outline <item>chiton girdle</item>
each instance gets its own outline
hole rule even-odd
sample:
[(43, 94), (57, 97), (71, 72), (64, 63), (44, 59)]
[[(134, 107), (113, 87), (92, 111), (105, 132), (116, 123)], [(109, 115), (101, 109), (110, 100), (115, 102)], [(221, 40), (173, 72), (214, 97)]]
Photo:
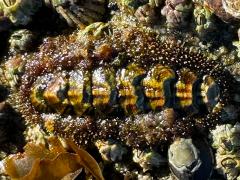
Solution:
[[(48, 130), (65, 137), (71, 137), (80, 144), (98, 139), (116, 138), (133, 146), (156, 145), (164, 141), (171, 141), (174, 137), (191, 134), (194, 128), (210, 127), (215, 125), (220, 119), (222, 108), (231, 99), (231, 87), (232, 77), (217, 61), (209, 60), (203, 52), (196, 52), (180, 43), (173, 40), (165, 41), (160, 41), (155, 33), (136, 27), (114, 29), (112, 34), (94, 40), (86, 47), (73, 38), (59, 37), (54, 39), (50, 38), (43, 43), (39, 52), (31, 56), (31, 60), (26, 62), (23, 75), (20, 77), (19, 92), (15, 94), (20, 101), (20, 111), (29, 123), (40, 123)], [(115, 60), (120, 57), (125, 60), (119, 65), (114, 65)], [(58, 43), (64, 44), (61, 47), (57, 46)]]

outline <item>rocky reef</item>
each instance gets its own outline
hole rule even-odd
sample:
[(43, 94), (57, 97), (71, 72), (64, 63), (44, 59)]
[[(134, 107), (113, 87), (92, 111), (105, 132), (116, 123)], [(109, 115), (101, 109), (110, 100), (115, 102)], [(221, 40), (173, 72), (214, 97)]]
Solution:
[[(4, 40), (0, 71), (0, 100), (5, 108), (0, 108), (0, 141), (3, 145), (2, 152), (6, 153), (2, 158), (2, 172), (13, 178), (26, 177), (36, 178), (46, 176), (57, 179), (61, 178), (92, 177), (102, 179), (101, 170), (105, 179), (221, 179), (235, 179), (239, 176), (238, 165), (238, 127), (240, 95), (239, 68), (239, 14), (240, 2), (231, 0), (118, 0), (106, 1), (102, 0), (50, 1), (37, 1), (21, 0), (17, 1), (0, 1), (0, 31)], [(69, 171), (54, 175), (54, 168), (50, 164), (56, 162), (62, 163), (70, 158), (74, 159)], [(54, 148), (63, 150), (56, 155), (49, 147), (53, 146), (52, 136), (71, 143), (70, 148), (60, 145)], [(10, 153), (15, 153), (20, 151), (26, 151), (21, 156), (29, 161), (28, 172), (24, 170), (25, 165), (16, 159), (17, 155), (6, 157)], [(87, 163), (93, 162), (93, 158), (98, 162), (99, 166), (90, 167)], [(88, 158), (84, 164), (78, 160), (85, 154)], [(5, 168), (11, 163), (19, 164), (10, 170)], [(39, 170), (40, 175), (30, 171), (32, 167)], [(34, 165), (39, 157), (41, 165)], [(12, 135), (11, 126), (16, 126)], [(46, 154), (38, 153), (41, 148)], [(26, 130), (21, 124), (25, 122)], [(80, 148), (82, 154), (75, 148)], [(21, 149), (26, 142), (25, 149)], [(10, 138), (11, 144), (7, 143)]]

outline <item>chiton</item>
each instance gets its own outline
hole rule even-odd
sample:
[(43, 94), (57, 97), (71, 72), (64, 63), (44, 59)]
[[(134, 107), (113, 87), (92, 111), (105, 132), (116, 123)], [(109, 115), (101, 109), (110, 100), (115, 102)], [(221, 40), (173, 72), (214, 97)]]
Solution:
[[(232, 79), (229, 73), (216, 61), (209, 59), (203, 51), (196, 51), (172, 38), (165, 40), (160, 40), (158, 34), (143, 27), (127, 27), (117, 28), (109, 25), (110, 34), (103, 33), (99, 38), (88, 38), (86, 44), (73, 36), (52, 38), (46, 39), (41, 46), (39, 52), (29, 55), (16, 55), (13, 60), (24, 60), (23, 72), (20, 76), (14, 99), (17, 99), (19, 110), (28, 122), (42, 124), (47, 130), (64, 137), (73, 138), (76, 142), (81, 144), (93, 142), (98, 139), (106, 139), (111, 138), (122, 141), (129, 145), (139, 147), (160, 145), (163, 141), (170, 141), (177, 136), (186, 136), (193, 133), (196, 128), (208, 128), (215, 125), (219, 121), (222, 109), (228, 102), (231, 96), (231, 89)], [(7, 64), (11, 66), (11, 59)]]
[(43, 113), (47, 112), (51, 113), (66, 114), (72, 115), (80, 117), (91, 114), (105, 116), (116, 111), (118, 112), (122, 110), (123, 114), (128, 115), (132, 115), (142, 113), (146, 113), (150, 111), (161, 111), (163, 107), (183, 110), (191, 107), (193, 112), (195, 108), (197, 112), (202, 105), (212, 104), (213, 108), (217, 103), (218, 93), (218, 89), (214, 80), (211, 76), (207, 76), (202, 79), (198, 79), (196, 74), (184, 67), (175, 73), (170, 67), (157, 64), (147, 70), (135, 64), (131, 64), (120, 70), (119, 68), (116, 73), (112, 67), (104, 66), (93, 70), (92, 72), (81, 70), (64, 71), (60, 73), (48, 73), (38, 77), (31, 87), (30, 100), (35, 109)]

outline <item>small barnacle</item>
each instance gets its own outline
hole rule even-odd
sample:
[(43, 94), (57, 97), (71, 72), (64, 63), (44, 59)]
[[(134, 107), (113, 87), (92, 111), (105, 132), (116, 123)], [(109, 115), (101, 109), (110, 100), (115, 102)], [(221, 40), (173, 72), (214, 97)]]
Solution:
[(31, 21), (31, 17), (42, 5), (42, 1), (38, 0), (30, 0), (32, 1), (26, 0), (8, 0), (10, 1), (1, 0), (0, 3), (0, 10), (1, 8), (3, 12), (3, 16), (9, 18), (14, 25), (25, 25)]
[(107, 161), (114, 162), (122, 161), (124, 155), (125, 156), (128, 152), (127, 148), (120, 144), (116, 142), (109, 140), (107, 141), (96, 141), (95, 145), (96, 145), (99, 150), (99, 152), (101, 155), (103, 159), (103, 160)]
[(238, 154), (233, 154), (235, 155), (230, 155), (220, 156), (216, 155), (217, 163), (217, 167), (216, 165), (218, 172), (219, 172), (225, 176), (228, 180), (232, 180), (240, 178), (239, 177), (240, 158)]
[(195, 5), (194, 12), (193, 11), (194, 17), (194, 18), (196, 25), (196, 31), (201, 35), (205, 33), (203, 32), (207, 32), (212, 31), (216, 29), (215, 25), (213, 23), (213, 13), (207, 8), (200, 5)]
[(106, 11), (106, 1), (104, 0), (87, 0), (81, 1), (61, 0), (44, 0), (46, 5), (51, 7), (57, 11), (61, 16), (61, 17), (65, 19), (70, 26), (78, 26), (81, 28), (86, 27), (84, 26), (94, 22), (101, 21), (103, 18), (104, 14)]
[(213, 148), (217, 149), (218, 152), (224, 155), (225, 154), (228, 152), (234, 152), (238, 151), (240, 144), (238, 140), (240, 133), (240, 124), (238, 123), (237, 122), (234, 126), (230, 124), (226, 124), (217, 126), (216, 127), (215, 129), (211, 131), (211, 135), (212, 143)]
[(175, 0), (166, 0), (166, 4), (161, 11), (161, 14), (166, 17), (166, 23), (168, 27), (175, 27), (184, 26), (186, 25), (188, 21), (186, 20), (188, 19), (193, 7), (192, 3), (187, 0), (179, 0), (181, 1)]
[[(151, 1), (145, 0), (117, 0), (117, 3), (121, 11), (122, 13), (123, 11), (123, 15), (129, 15), (127, 16), (130, 20), (130, 18), (136, 19), (134, 18), (136, 17), (138, 21), (146, 25), (151, 25), (156, 22), (157, 18), (157, 12), (156, 8), (157, 8), (164, 2), (161, 0), (149, 0)], [(126, 20), (128, 21), (127, 18)]]
[(34, 34), (30, 31), (26, 29), (23, 29), (15, 31), (11, 34), (9, 41), (10, 47), (9, 47), (11, 52), (25, 52), (31, 50), (32, 46), (33, 46), (33, 42), (35, 38)]
[(170, 166), (171, 169), (176, 177), (180, 179), (187, 179), (191, 178), (196, 179), (207, 179), (211, 176), (213, 165), (213, 157), (210, 147), (208, 147), (207, 143), (199, 139), (197, 140), (188, 139), (181, 138), (174, 141), (170, 146), (168, 150), (168, 158)]
[(239, 177), (240, 171), (239, 172), (240, 162), (240, 158), (239, 151), (240, 145), (239, 141), (240, 133), (240, 125), (238, 122), (234, 125), (230, 124), (226, 124), (217, 126), (216, 127), (215, 129), (211, 131), (212, 147), (217, 150), (216, 151), (216, 163), (217, 171), (222, 174), (228, 179), (236, 179), (238, 175)]
[(160, 168), (160, 166), (166, 165), (167, 161), (164, 157), (157, 152), (152, 150), (147, 150), (143, 151), (136, 149), (134, 149), (133, 152), (133, 160), (134, 162), (139, 164), (142, 168), (144, 173), (145, 172), (149, 170), (152, 170), (154, 168)]
[(153, 8), (148, 4), (141, 6), (136, 10), (134, 14), (137, 18), (139, 22), (141, 22), (146, 25), (151, 25), (157, 20), (157, 16), (155, 11), (154, 8)]

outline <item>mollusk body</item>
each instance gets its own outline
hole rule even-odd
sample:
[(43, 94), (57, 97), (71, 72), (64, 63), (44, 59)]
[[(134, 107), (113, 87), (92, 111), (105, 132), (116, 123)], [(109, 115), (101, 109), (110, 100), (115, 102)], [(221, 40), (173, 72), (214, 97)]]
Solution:
[(73, 114), (80, 117), (92, 114), (90, 113), (107, 115), (110, 113), (122, 109), (125, 115), (129, 115), (143, 113), (151, 111), (159, 111), (165, 108), (181, 109), (188, 108), (199, 110), (202, 105), (210, 103), (212, 108), (217, 104), (218, 92), (218, 88), (214, 80), (211, 76), (204, 77), (204, 79), (198, 79), (196, 74), (189, 69), (183, 68), (176, 72), (169, 67), (158, 64), (148, 69), (135, 64), (129, 64), (124, 68), (116, 70), (108, 66), (104, 67), (100, 67), (91, 71), (82, 70), (78, 69), (70, 71), (65, 71), (57, 73), (48, 73), (38, 77), (31, 89), (30, 97), (32, 105), (41, 112), (47, 112), (63, 114)]
[[(40, 51), (28, 57), (29, 59), (24, 66), (24, 71), (20, 78), (20, 82), (17, 88), (16, 98), (20, 100), (19, 109), (29, 123), (43, 124), (47, 130), (62, 136), (72, 138), (77, 142), (82, 144), (98, 140), (111, 138), (126, 142), (126, 144), (138, 147), (161, 144), (162, 141), (169, 141), (176, 136), (188, 135), (196, 127), (204, 128), (214, 125), (220, 118), (222, 104), (228, 101), (230, 96), (229, 87), (231, 83), (227, 82), (228, 74), (221, 66), (217, 66), (215, 61), (209, 60), (200, 52), (196, 52), (173, 40), (161, 42), (155, 33), (144, 28), (128, 27), (117, 28), (112, 24), (110, 35), (105, 34), (100, 38), (90, 40), (89, 46), (84, 46), (72, 37), (58, 37), (54, 39), (46, 39), (40, 49)], [(28, 59), (23, 54), (22, 59)], [(22, 58), (18, 56), (14, 58)]]

